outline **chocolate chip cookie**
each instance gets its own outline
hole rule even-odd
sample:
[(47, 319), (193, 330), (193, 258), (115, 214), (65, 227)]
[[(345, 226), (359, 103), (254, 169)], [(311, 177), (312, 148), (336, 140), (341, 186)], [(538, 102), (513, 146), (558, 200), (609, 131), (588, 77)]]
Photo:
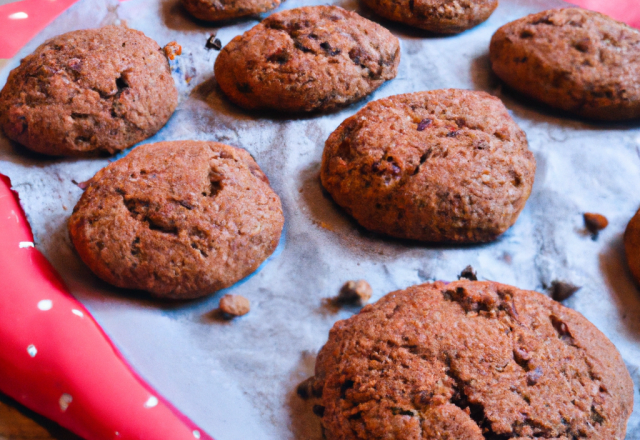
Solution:
[(640, 209), (632, 218), (628, 224), (624, 236), (624, 243), (627, 262), (631, 272), (636, 281), (640, 284)]
[(493, 240), (508, 229), (516, 220), (531, 192), (536, 165), (533, 155), (529, 150), (525, 134), (512, 119), (500, 100), (483, 92), (449, 89), (398, 95), (372, 102), (340, 125), (326, 141), (321, 168), (322, 183), (334, 200), (367, 229), (396, 237), (435, 242), (473, 243)]
[(390, 20), (398, 22), (437, 33), (449, 34), (458, 33), (471, 28), (487, 20), (498, 6), (498, 0), (362, 0), (365, 4), (378, 14)]
[(496, 439), (624, 439), (627, 421), (633, 409), (633, 383), (620, 355), (612, 343), (593, 325), (580, 314), (539, 293), (496, 283), (464, 280), (450, 283), (425, 284), (390, 293), (373, 305), (366, 306), (359, 314), (335, 324), (317, 359), (314, 386), (322, 395), (322, 407), (318, 409), (327, 440), (385, 439), (389, 440)]
[(181, 0), (185, 8), (191, 14), (195, 17), (201, 20), (214, 21), (226, 20), (248, 16), (269, 11), (276, 8), (281, 4), (281, 0)]
[(81, 258), (97, 276), (118, 287), (145, 290), (158, 297), (173, 299), (195, 298), (229, 286), (253, 272), (277, 247), (284, 221), (280, 200), (271, 188), (268, 179), (250, 155), (245, 150), (214, 142), (175, 141), (144, 145), (98, 172), (89, 182), (69, 221), (70, 236)]
[(86, 156), (102, 153), (112, 154), (135, 144), (153, 135), (165, 124), (177, 106), (177, 92), (167, 60), (158, 44), (138, 31), (118, 26), (107, 26), (102, 28), (70, 32), (56, 37), (42, 44), (13, 70), (0, 94), (0, 125), (8, 137), (37, 152), (52, 155)]
[(640, 117), (640, 31), (599, 13), (576, 8), (551, 10), (528, 16), (505, 25), (496, 32), (491, 41), (490, 55), (493, 71), (510, 87), (530, 97), (562, 110), (587, 118), (603, 120), (626, 120)]
[(330, 110), (356, 101), (369, 94), (386, 81), (395, 77), (400, 59), (399, 41), (386, 29), (354, 13), (335, 6), (315, 6), (294, 9), (273, 14), (243, 35), (235, 37), (221, 52), (215, 62), (215, 76), (222, 91), (236, 104), (247, 109), (270, 109), (286, 112), (302, 112)]

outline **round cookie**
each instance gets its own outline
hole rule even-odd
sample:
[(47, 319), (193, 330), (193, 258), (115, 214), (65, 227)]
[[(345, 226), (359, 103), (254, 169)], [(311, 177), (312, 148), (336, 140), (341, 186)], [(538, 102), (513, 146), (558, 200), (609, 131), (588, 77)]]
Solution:
[(389, 440), (496, 439), (623, 439), (633, 406), (633, 383), (621, 357), (612, 343), (580, 314), (539, 293), (496, 283), (465, 281), (425, 284), (390, 293), (373, 305), (366, 306), (359, 314), (335, 324), (317, 358), (314, 388), (322, 393), (322, 423), (327, 440), (385, 439)]
[(0, 125), (8, 137), (37, 152), (52, 155), (86, 156), (102, 153), (112, 154), (135, 144), (153, 135), (165, 124), (177, 106), (177, 92), (167, 60), (158, 44), (138, 31), (118, 26), (107, 26), (102, 28), (70, 32), (50, 39), (25, 58), (10, 74), (0, 94)]
[(271, 188), (267, 178), (249, 154), (245, 150), (214, 142), (175, 141), (142, 145), (123, 158), (107, 166), (94, 176), (75, 208), (68, 225), (72, 241), (82, 259), (97, 276), (118, 287), (145, 290), (158, 297), (173, 299), (195, 298), (229, 286), (253, 272), (277, 247), (284, 221), (280, 200)]
[(357, 101), (373, 91), (386, 81), (395, 77), (400, 59), (399, 41), (388, 30), (354, 13), (335, 6), (314, 6), (288, 10), (271, 15), (250, 30), (235, 38), (223, 48), (216, 60), (214, 68), (218, 84), (231, 101), (245, 109), (271, 109), (286, 112), (302, 112), (330, 110)]
[(192, 15), (197, 19), (209, 21), (215, 21), (226, 20), (248, 16), (269, 11), (276, 8), (281, 4), (281, 0), (181, 0), (185, 8)]
[(474, 27), (488, 19), (498, 5), (498, 0), (361, 0), (365, 4), (382, 17), (398, 22), (437, 33), (448, 34), (458, 33)]
[(493, 71), (507, 84), (514, 89), (541, 102), (586, 118), (605, 120), (626, 120), (640, 117), (640, 32), (601, 13), (575, 8), (546, 11), (528, 16), (505, 25), (494, 34), (490, 47), (490, 55)]
[(640, 209), (632, 218), (629, 222), (625, 231), (624, 238), (625, 253), (628, 265), (631, 272), (637, 283), (640, 283)]
[(500, 100), (483, 92), (447, 89), (393, 96), (370, 103), (353, 116), (345, 120), (330, 136), (326, 142), (322, 160), (321, 175), (322, 183), (334, 200), (367, 229), (396, 237), (435, 242), (473, 243), (493, 240), (509, 228), (516, 220), (530, 194), (535, 175), (535, 159), (529, 150), (525, 134), (512, 119)]

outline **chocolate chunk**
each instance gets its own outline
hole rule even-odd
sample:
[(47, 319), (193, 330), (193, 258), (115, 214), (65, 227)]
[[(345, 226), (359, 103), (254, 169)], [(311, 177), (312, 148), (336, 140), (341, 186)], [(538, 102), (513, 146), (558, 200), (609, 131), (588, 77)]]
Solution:
[(221, 50), (222, 46), (221, 42), (217, 37), (216, 39), (216, 34), (212, 34), (207, 41), (205, 45), (206, 48), (210, 50), (213, 49), (218, 51)]
[(582, 287), (566, 282), (557, 280), (552, 282), (549, 290), (552, 298), (557, 301), (564, 301), (570, 297)]
[(470, 264), (467, 267), (463, 269), (463, 270), (458, 277), (459, 281), (461, 279), (467, 279), (473, 281), (477, 281), (477, 273)]

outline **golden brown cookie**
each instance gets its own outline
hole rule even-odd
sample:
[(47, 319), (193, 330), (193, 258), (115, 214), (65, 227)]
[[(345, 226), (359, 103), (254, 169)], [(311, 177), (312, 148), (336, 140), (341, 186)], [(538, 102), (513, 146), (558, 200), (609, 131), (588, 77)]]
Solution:
[(502, 80), (515, 90), (551, 106), (588, 118), (606, 120), (622, 120), (640, 117), (640, 31), (599, 13), (576, 8), (546, 11), (528, 16), (505, 25), (494, 34), (490, 48), (490, 57), (493, 70)]
[(450, 34), (462, 32), (475, 26), (487, 20), (498, 6), (498, 0), (361, 0), (378, 14), (390, 20), (402, 23), (437, 33)]
[(99, 153), (112, 154), (135, 144), (153, 135), (167, 122), (177, 105), (177, 92), (167, 60), (158, 44), (139, 31), (117, 26), (108, 26), (98, 29), (76, 31), (57, 36), (41, 45), (12, 71), (0, 95), (0, 125), (8, 137), (37, 152), (52, 155), (91, 155)]
[(195, 17), (201, 20), (212, 21), (228, 20), (257, 14), (269, 11), (276, 8), (281, 4), (281, 0), (181, 0), (187, 11)]
[(118, 287), (145, 290), (158, 297), (174, 299), (196, 298), (229, 286), (253, 272), (277, 247), (284, 221), (280, 200), (271, 188), (267, 178), (253, 159), (245, 150), (214, 142), (173, 141), (142, 145), (123, 158), (102, 169), (89, 182), (88, 187), (76, 206), (69, 222), (70, 237), (81, 258), (97, 276)]
[(386, 81), (395, 77), (400, 59), (399, 41), (386, 29), (354, 13), (335, 6), (316, 6), (293, 9), (273, 14), (244, 34), (236, 37), (222, 50), (215, 62), (215, 76), (220, 87), (230, 100), (245, 109), (270, 109), (286, 112), (329, 110), (354, 102), (369, 94)]
[(500, 100), (483, 92), (447, 89), (398, 95), (372, 102), (340, 125), (326, 141), (321, 168), (322, 183), (334, 200), (367, 229), (396, 237), (436, 242), (451, 242), (466, 243), (490, 241), (506, 231), (516, 220), (531, 192), (535, 171), (535, 159), (529, 150), (525, 134), (513, 120)]
[(629, 222), (625, 231), (624, 238), (624, 243), (627, 262), (631, 272), (637, 283), (640, 283), (640, 209), (632, 218)]
[(463, 280), (451, 283), (424, 284), (388, 294), (375, 304), (367, 306), (357, 315), (335, 324), (317, 359), (314, 386), (321, 389), (323, 410), (319, 410), (327, 440), (384, 439), (388, 440), (499, 439), (624, 439), (627, 421), (633, 409), (633, 383), (620, 355), (612, 343), (582, 315), (539, 293), (496, 283)]

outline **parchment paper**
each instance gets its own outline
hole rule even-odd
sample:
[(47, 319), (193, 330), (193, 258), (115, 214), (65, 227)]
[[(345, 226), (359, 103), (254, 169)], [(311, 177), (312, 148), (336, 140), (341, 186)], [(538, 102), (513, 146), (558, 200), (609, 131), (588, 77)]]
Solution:
[[(266, 173), (284, 205), (286, 224), (279, 250), (253, 276), (224, 291), (198, 301), (177, 304), (157, 303), (135, 293), (111, 288), (91, 274), (72, 251), (65, 223), (82, 191), (72, 181), (84, 181), (109, 162), (105, 159), (78, 160), (44, 158), (0, 137), (0, 172), (8, 175), (19, 194), (35, 235), (36, 245), (56, 267), (74, 294), (86, 305), (136, 369), (165, 396), (218, 440), (245, 439), (321, 439), (319, 421), (311, 412), (311, 403), (301, 401), (295, 394), (296, 384), (313, 373), (315, 358), (334, 322), (358, 311), (354, 308), (333, 309), (323, 305), (323, 298), (334, 296), (346, 280), (364, 278), (374, 287), (374, 300), (393, 290), (436, 279), (453, 280), (468, 263), (477, 269), (479, 277), (543, 292), (553, 280), (564, 280), (584, 287), (565, 304), (581, 312), (613, 341), (625, 360), (637, 387), (640, 381), (640, 292), (635, 286), (624, 262), (622, 236), (625, 226), (640, 204), (640, 124), (595, 124), (578, 121), (502, 89), (490, 70), (487, 50), (491, 35), (502, 24), (533, 12), (564, 4), (554, 0), (505, 0), (487, 22), (456, 37), (436, 37), (382, 20), (350, 0), (335, 2), (383, 24), (401, 39), (402, 56), (398, 77), (375, 92), (369, 100), (400, 93), (448, 87), (484, 90), (501, 97), (527, 135), (538, 165), (533, 193), (515, 226), (494, 243), (480, 246), (436, 246), (389, 239), (366, 232), (341, 211), (321, 189), (318, 176), (323, 143), (340, 122), (365, 105), (364, 101), (336, 113), (288, 120), (271, 114), (249, 114), (227, 102), (213, 80), (212, 66), (218, 51), (205, 49), (206, 40), (214, 31), (223, 44), (256, 24), (257, 20), (238, 21), (221, 28), (190, 19), (176, 0), (82, 0), (61, 16), (0, 71), (0, 85), (5, 83), (9, 70), (47, 38), (72, 30), (119, 22), (144, 32), (162, 46), (175, 39), (183, 46), (183, 55), (171, 64), (182, 101), (165, 128), (147, 142), (182, 139), (215, 140), (248, 149)], [(244, 295), (252, 302), (251, 314), (232, 322), (220, 321), (213, 312), (221, 296), (228, 292)], [(583, 212), (598, 212), (607, 216), (611, 225), (594, 241), (583, 228)], [(629, 422), (627, 439), (640, 439), (640, 416), (637, 410)], [(288, 0), (281, 9), (327, 2)]]

